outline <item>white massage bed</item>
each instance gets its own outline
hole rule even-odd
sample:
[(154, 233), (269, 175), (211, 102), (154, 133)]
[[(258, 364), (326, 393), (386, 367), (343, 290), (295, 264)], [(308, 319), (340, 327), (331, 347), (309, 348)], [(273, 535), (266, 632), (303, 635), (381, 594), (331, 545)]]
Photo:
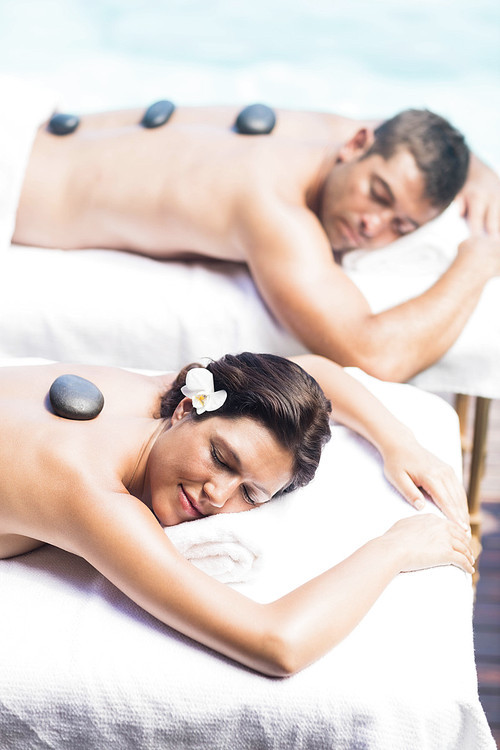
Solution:
[[(299, 674), (287, 679), (267, 678), (242, 667), (187, 639), (145, 614), (85, 562), (60, 550), (45, 548), (20, 558), (0, 562), (2, 613), (0, 620), (0, 747), (4, 750), (61, 750), (66, 747), (84, 750), (228, 749), (388, 750), (494, 750), (495, 745), (478, 699), (472, 635), (472, 591), (470, 577), (454, 567), (445, 567), (398, 576), (358, 627), (336, 649)], [(415, 513), (384, 480), (378, 454), (365, 441), (339, 426), (333, 426), (333, 437), (325, 452), (316, 479), (309, 487), (244, 516), (250, 521), (248, 533), (254, 536), (264, 552), (255, 579), (235, 586), (260, 601), (272, 599), (338, 561), (401, 517)], [(407, 385), (382, 384), (359, 374), (399, 417), (412, 426), (420, 440), (460, 470), (460, 451), (456, 414), (443, 400)], [(428, 512), (438, 512), (429, 503)]]
[[(402, 750), (489, 750), (495, 747), (477, 696), (471, 625), (472, 592), (469, 578), (451, 567), (396, 578), (366, 619), (336, 650), (302, 673), (286, 681), (259, 676), (174, 633), (139, 610), (82, 561), (58, 550), (43, 549), (20, 559), (0, 562), (2, 613), (0, 620), (0, 750), (91, 749), (272, 748)], [(9, 127), (8, 108), (1, 124), (12, 152), (0, 154), (0, 176), (9, 175), (9, 164), (15, 160), (12, 180), (0, 184), (0, 358), (37, 357), (156, 370), (177, 369), (188, 361), (243, 349), (291, 354), (304, 350), (268, 313), (244, 268), (214, 264), (163, 263), (125, 253), (98, 250), (70, 252), (8, 246), (30, 133), (20, 131), (19, 119)], [(264, 547), (263, 568), (255, 581), (236, 585), (261, 600), (273, 598), (337, 560), (411, 510), (383, 479), (379, 459), (369, 445), (337, 426), (313, 486), (255, 512), (249, 527)], [(500, 395), (500, 316), (490, 314), (499, 300), (497, 281), (490, 283), (474, 319), (450, 354), (417, 379), (425, 388), (487, 395)], [(383, 385), (370, 381), (430, 447), (459, 468), (460, 454), (456, 417), (451, 408), (435, 397), (408, 386)], [(420, 291), (448, 258), (432, 251), (430, 265), (419, 255), (418, 272), (378, 276), (369, 259), (354, 256), (349, 271), (376, 308)], [(43, 96), (37, 117), (33, 94), (29, 101), (34, 122), (42, 120)], [(409, 237), (405, 261), (416, 257)], [(457, 216), (450, 216), (454, 226), (462, 232)]]

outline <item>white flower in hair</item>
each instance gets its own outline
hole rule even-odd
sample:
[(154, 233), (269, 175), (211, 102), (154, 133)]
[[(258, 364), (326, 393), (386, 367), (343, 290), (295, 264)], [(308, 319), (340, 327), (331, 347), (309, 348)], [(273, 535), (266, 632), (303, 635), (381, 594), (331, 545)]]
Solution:
[(194, 408), (196, 408), (197, 414), (201, 414), (207, 411), (215, 411), (223, 405), (227, 397), (227, 392), (223, 390), (214, 391), (214, 382), (212, 373), (208, 370), (204, 368), (194, 368), (189, 370), (186, 376), (186, 384), (180, 388), (183, 395), (191, 399)]

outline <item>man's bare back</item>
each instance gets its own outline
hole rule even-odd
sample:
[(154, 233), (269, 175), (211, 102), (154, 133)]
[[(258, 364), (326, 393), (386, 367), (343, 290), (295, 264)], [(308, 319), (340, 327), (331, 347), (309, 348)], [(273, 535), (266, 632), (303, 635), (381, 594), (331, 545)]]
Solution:
[[(243, 138), (227, 129), (173, 123), (150, 132), (138, 126), (78, 131), (69, 138), (59, 138), (40, 128), (26, 176), (18, 211), (14, 241), (24, 244), (66, 248), (102, 247), (135, 251), (156, 257), (195, 255), (245, 262), (260, 224), (265, 223), (265, 215), (254, 216), (265, 207), (273, 214), (273, 203), (304, 208), (305, 189), (312, 181), (331, 147), (324, 143), (297, 142), (277, 137)], [(52, 177), (44, 194), (34, 198), (48, 173)]]
[(155, 130), (142, 129), (138, 111), (85, 117), (75, 134), (60, 138), (41, 129), (36, 139), (19, 205), (13, 242), (50, 247), (75, 248), (95, 247), (128, 250), (160, 258), (186, 258), (205, 257), (246, 263), (265, 301), (279, 320), (311, 350), (346, 365), (357, 365), (377, 376), (402, 381), (433, 363), (456, 339), (475, 306), (487, 280), (500, 272), (500, 253), (494, 241), (471, 241), (460, 249), (455, 264), (427, 294), (374, 316), (362, 294), (334, 261), (332, 250), (381, 247), (434, 218), (439, 211), (423, 196), (423, 178), (410, 151), (402, 147), (388, 160), (377, 154), (365, 157), (373, 139), (368, 123), (345, 142), (336, 144), (331, 135), (349, 133), (354, 123), (335, 116), (308, 113), (278, 112), (278, 125), (271, 136), (241, 136), (232, 131), (236, 109), (178, 109), (167, 125)]

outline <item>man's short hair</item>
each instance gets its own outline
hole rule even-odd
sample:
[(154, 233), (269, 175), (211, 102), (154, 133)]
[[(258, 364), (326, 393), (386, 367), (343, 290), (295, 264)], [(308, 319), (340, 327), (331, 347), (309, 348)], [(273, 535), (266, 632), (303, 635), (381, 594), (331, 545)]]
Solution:
[(382, 123), (374, 132), (375, 138), (374, 142), (363, 158), (373, 154), (380, 154), (386, 161), (401, 147), (408, 149), (413, 156), (424, 178), (424, 197), (428, 199), (431, 205), (443, 210), (451, 203), (463, 186), (467, 177), (470, 152), (463, 135), (446, 120), (440, 116), (428, 110), (408, 109)]

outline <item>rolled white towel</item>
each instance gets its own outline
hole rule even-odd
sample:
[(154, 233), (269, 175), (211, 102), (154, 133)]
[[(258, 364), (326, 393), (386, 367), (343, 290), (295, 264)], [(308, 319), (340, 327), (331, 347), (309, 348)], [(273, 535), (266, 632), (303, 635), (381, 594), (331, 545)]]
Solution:
[(262, 548), (250, 534), (241, 529), (247, 519), (247, 513), (224, 513), (164, 528), (165, 532), (175, 546), (182, 555), (204, 572), (225, 583), (239, 583), (250, 580), (257, 572), (260, 566), (262, 555)]

